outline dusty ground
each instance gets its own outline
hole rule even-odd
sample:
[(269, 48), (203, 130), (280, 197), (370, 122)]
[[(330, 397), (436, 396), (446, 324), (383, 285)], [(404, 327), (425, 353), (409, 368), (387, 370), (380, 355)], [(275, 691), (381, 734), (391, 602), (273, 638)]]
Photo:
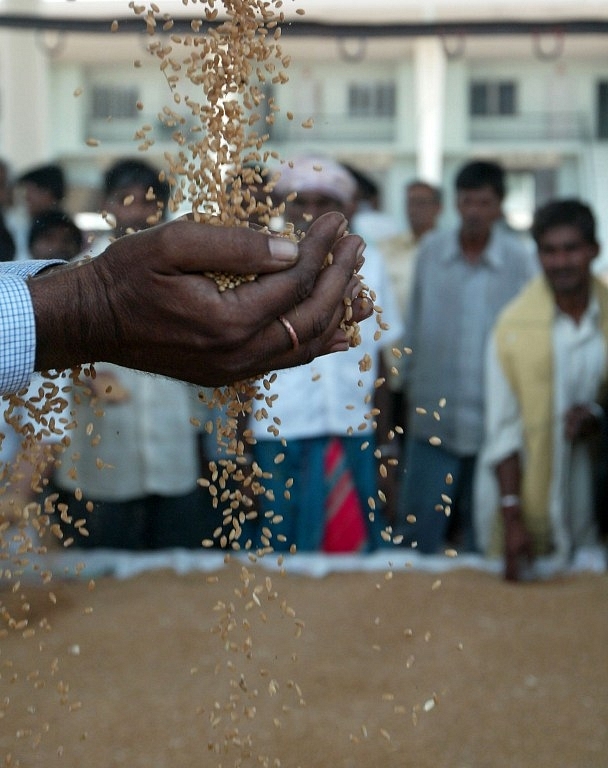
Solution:
[(333, 574), (321, 580), (272, 572), (251, 564), (234, 563), (214, 574), (156, 571), (123, 581), (112, 579), (56, 581), (44, 589), (3, 587), (0, 598), (17, 620), (27, 615), (35, 634), (23, 638), (23, 625), (0, 639), (0, 765), (53, 768), (184, 768), (194, 766), (279, 766), (291, 768), (404, 768), (606, 768), (608, 764), (608, 576), (579, 576), (514, 587), (489, 574), (460, 569), (440, 575), (414, 572)]

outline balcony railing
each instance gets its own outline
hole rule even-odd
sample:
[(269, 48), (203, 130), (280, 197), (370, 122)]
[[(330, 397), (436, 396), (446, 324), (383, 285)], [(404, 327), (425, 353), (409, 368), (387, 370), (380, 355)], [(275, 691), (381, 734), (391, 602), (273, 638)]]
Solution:
[(471, 116), (469, 135), (471, 141), (588, 141), (592, 135), (589, 116), (580, 112), (547, 112), (527, 113), (510, 116)]
[[(396, 131), (397, 121), (394, 116), (377, 116), (355, 117), (342, 114), (331, 114), (325, 113), (314, 116), (299, 114), (294, 114), (293, 119), (289, 121), (283, 113), (277, 113), (274, 124), (270, 128), (270, 134), (273, 141), (280, 142), (308, 142), (312, 140), (339, 142), (392, 142), (396, 140)], [(306, 125), (312, 125), (312, 129), (306, 129)]]
[[(278, 142), (309, 142), (313, 140), (346, 142), (393, 142), (396, 137), (396, 119), (392, 117), (352, 117), (334, 114), (321, 114), (311, 119), (310, 115), (296, 114), (290, 121), (284, 113), (280, 112), (275, 115), (274, 125), (266, 125), (262, 122), (257, 122), (252, 129), (260, 133), (268, 132), (272, 140)], [(87, 126), (87, 134), (105, 143), (119, 143), (131, 141), (135, 138), (135, 134), (147, 125), (152, 129), (145, 132), (147, 138), (160, 142), (171, 141), (172, 134), (179, 129), (189, 138), (189, 128), (195, 122), (190, 118), (185, 126), (169, 126), (160, 121), (157, 115), (139, 115), (135, 118), (89, 119)], [(305, 125), (312, 126), (312, 130), (306, 128)]]
[(90, 118), (87, 122), (87, 136), (98, 140), (104, 143), (124, 143), (132, 141), (139, 141), (143, 142), (147, 139), (157, 142), (170, 142), (174, 133), (179, 130), (187, 136), (191, 136), (190, 129), (194, 123), (193, 119), (188, 119), (185, 125), (171, 125), (159, 119), (157, 115), (138, 114), (135, 118), (118, 118), (98, 119)]
[[(348, 115), (324, 113), (313, 116), (295, 113), (290, 121), (285, 112), (277, 112), (273, 125), (256, 124), (253, 129), (260, 133), (268, 132), (273, 142), (307, 143), (312, 142), (392, 143), (397, 141), (397, 117), (383, 116), (353, 117)], [(581, 112), (541, 112), (507, 116), (476, 116), (469, 119), (469, 140), (479, 142), (522, 142), (526, 141), (577, 142), (589, 141), (593, 135), (590, 116)], [(177, 126), (164, 125), (157, 115), (138, 115), (137, 118), (102, 120), (88, 120), (87, 135), (106, 143), (119, 143), (133, 141), (137, 132), (147, 125), (152, 129), (145, 132), (147, 138), (159, 142), (171, 142), (173, 133), (180, 129), (189, 140), (195, 136), (189, 132), (195, 123), (190, 116), (185, 125)]]

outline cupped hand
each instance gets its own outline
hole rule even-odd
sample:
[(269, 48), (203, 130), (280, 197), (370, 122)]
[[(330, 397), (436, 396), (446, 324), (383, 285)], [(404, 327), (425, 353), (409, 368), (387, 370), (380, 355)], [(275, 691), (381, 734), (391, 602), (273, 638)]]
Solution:
[[(320, 216), (300, 243), (243, 227), (229, 228), (180, 220), (116, 240), (101, 256), (81, 264), (49, 270), (29, 281), (37, 328), (37, 370), (60, 369), (87, 362), (106, 361), (209, 386), (225, 384), (277, 369), (305, 363), (321, 354), (348, 348), (348, 337), (339, 327), (344, 315), (344, 300), (353, 300), (353, 319), (360, 322), (372, 313), (371, 301), (360, 297), (361, 285), (355, 273), (362, 262), (363, 241), (355, 235), (344, 235), (347, 220), (338, 212)], [(258, 275), (258, 279), (221, 293), (207, 271)], [(285, 315), (300, 341), (297, 350), (286, 327), (277, 318)], [(331, 266), (322, 269), (328, 253), (334, 254)]]

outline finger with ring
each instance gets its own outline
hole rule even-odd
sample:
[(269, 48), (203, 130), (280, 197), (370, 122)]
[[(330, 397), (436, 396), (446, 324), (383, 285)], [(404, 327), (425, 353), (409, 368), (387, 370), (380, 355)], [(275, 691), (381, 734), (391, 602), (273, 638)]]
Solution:
[(294, 328), (288, 319), (284, 315), (280, 315), (278, 319), (281, 323), (287, 332), (291, 340), (293, 349), (296, 350), (300, 347), (300, 342), (297, 334)]

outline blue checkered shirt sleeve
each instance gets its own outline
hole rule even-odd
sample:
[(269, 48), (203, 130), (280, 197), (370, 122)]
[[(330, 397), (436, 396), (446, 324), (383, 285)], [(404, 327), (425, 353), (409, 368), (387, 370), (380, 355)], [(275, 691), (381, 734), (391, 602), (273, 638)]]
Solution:
[(18, 391), (27, 385), (34, 370), (36, 345), (35, 317), (26, 279), (51, 265), (61, 263), (57, 261), (39, 261), (0, 262), (0, 394), (6, 394)]

